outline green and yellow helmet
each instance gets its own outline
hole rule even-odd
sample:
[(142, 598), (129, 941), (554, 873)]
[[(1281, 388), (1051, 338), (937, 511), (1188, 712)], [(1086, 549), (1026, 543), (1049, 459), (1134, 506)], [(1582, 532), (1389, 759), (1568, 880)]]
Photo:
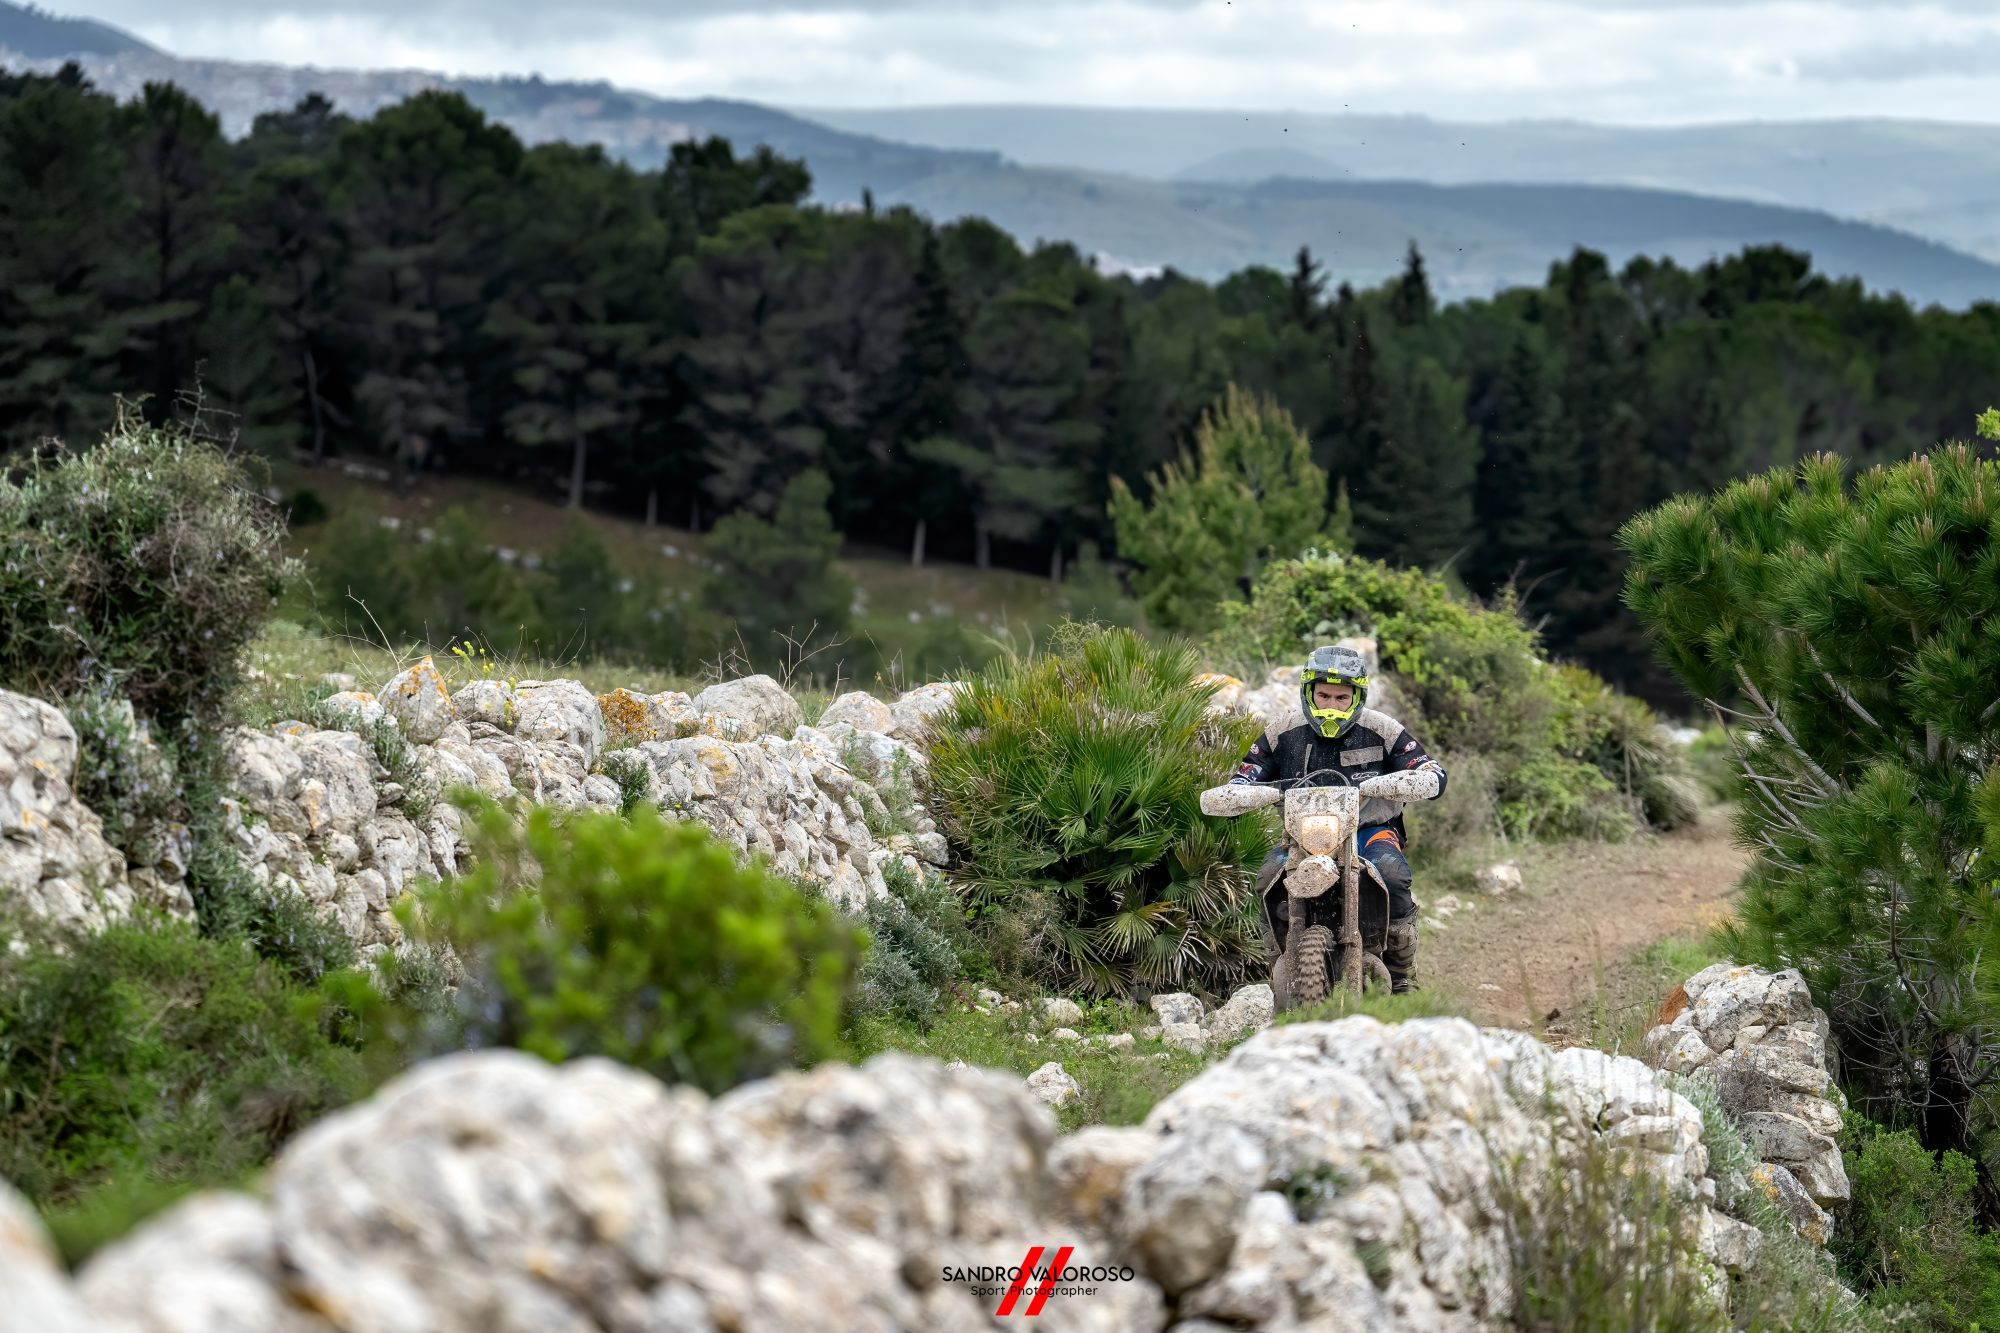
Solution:
[[(1366, 704), (1369, 681), (1366, 660), (1355, 649), (1338, 646), (1322, 646), (1312, 651), (1301, 673), (1301, 705), (1305, 716), (1323, 738), (1335, 739), (1343, 735), (1354, 726)], [(1354, 696), (1349, 707), (1342, 710), (1315, 707), (1313, 700), (1313, 686), (1322, 683), (1346, 684), (1353, 688)]]

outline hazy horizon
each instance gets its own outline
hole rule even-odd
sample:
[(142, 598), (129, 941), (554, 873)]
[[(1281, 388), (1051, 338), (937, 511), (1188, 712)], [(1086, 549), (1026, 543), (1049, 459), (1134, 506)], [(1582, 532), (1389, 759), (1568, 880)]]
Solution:
[(1910, 6), (1887, 0), (1751, 0), (1738, 6), (1665, 0), (1494, 0), (1470, 14), (1454, 0), (1330, 4), (1308, 0), (697, 0), (662, 16), (640, 0), (613, 0), (555, 11), (519, 0), (343, 0), (309, 7), (284, 0), (190, 0), (165, 10), (153, 0), (91, 0), (43, 8), (113, 24), (177, 56), (349, 69), (416, 69), (454, 76), (599, 80), (666, 98), (733, 98), (804, 111), (1018, 106), (1317, 115), (1346, 113), (1497, 124), (1560, 121), (1638, 128), (1885, 118), (2000, 125), (1993, 70), (2000, 67), (2000, 6), (1953, 0)]

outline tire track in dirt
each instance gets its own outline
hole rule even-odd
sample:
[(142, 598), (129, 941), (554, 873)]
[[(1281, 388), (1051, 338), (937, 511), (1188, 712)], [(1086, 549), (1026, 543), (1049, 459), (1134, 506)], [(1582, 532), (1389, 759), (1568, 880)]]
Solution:
[(1659, 1005), (1658, 979), (1631, 965), (1631, 956), (1664, 939), (1700, 933), (1725, 919), (1748, 855), (1731, 843), (1727, 810), (1709, 810), (1696, 826), (1670, 835), (1651, 835), (1619, 844), (1573, 843), (1520, 846), (1510, 852), (1522, 869), (1524, 888), (1500, 899), (1461, 895), (1468, 906), (1443, 924), (1427, 918), (1417, 961), (1419, 982), (1440, 991), (1481, 1024), (1545, 1030), (1551, 1042), (1588, 1040), (1598, 1028), (1614, 1029)]

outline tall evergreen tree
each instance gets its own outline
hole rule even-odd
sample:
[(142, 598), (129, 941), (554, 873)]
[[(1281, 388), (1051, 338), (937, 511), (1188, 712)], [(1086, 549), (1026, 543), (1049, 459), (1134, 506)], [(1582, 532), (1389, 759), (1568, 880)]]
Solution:
[(124, 322), (111, 297), (130, 205), (114, 131), (116, 108), (110, 100), (93, 92), (73, 65), (54, 76), (20, 75), (0, 104), (0, 447), (30, 445), (45, 437), (85, 439), (109, 422), (119, 386), (115, 356), (125, 340)]
[(1381, 445), (1362, 462), (1353, 499), (1356, 550), (1363, 555), (1402, 565), (1436, 567), (1464, 554), (1473, 540), (1473, 497), (1478, 454), (1477, 435), (1464, 414), (1464, 386), (1429, 356), (1403, 353), (1393, 363), (1389, 419)]
[(1324, 293), (1327, 280), (1320, 264), (1312, 255), (1309, 247), (1301, 246), (1296, 256), (1287, 291), (1287, 315), (1292, 324), (1309, 331), (1319, 329), (1325, 314)]
[(893, 427), (887, 481), (906, 507), (905, 519), (911, 533), (911, 564), (922, 567), (932, 518), (955, 511), (957, 498), (948, 475), (918, 455), (915, 447), (925, 439), (956, 439), (960, 431), (959, 398), (966, 376), (963, 323), (956, 309), (944, 269), (937, 234), (926, 225), (912, 282), (909, 316), (903, 327), (903, 343), (894, 381), (893, 400), (899, 408)]
[(1394, 497), (1375, 489), (1382, 475), (1377, 470), (1390, 434), (1390, 404), (1379, 352), (1365, 316), (1356, 312), (1343, 364), (1342, 405), (1338, 421), (1338, 437), (1332, 451), (1330, 475), (1336, 483), (1344, 481), (1352, 504), (1357, 550), (1377, 550), (1394, 541)]
[(646, 284), (660, 280), (666, 233), (648, 208), (639, 181), (629, 168), (609, 162), (600, 147), (579, 148), (560, 143), (537, 146), (524, 159), (519, 184), (525, 203), (519, 226), (508, 236), (504, 283), (488, 310), (484, 332), (512, 368), (514, 392), (502, 418), (509, 438), (522, 446), (558, 448), (568, 454), (567, 504), (581, 507), (592, 440), (628, 426), (636, 414), (641, 378), (638, 362), (646, 331), (642, 319)]
[(1036, 287), (1022, 287), (987, 305), (967, 333), (969, 375), (963, 402), (964, 437), (945, 449), (933, 443), (923, 450), (925, 457), (957, 471), (971, 499), (977, 564), (990, 564), (993, 536), (1050, 548), (1089, 500), (1089, 482), (1078, 461), (1101, 437), (1101, 428), (1080, 409), (1089, 356), (1088, 336), (1064, 295)]
[(749, 157), (738, 158), (729, 140), (713, 135), (706, 140), (675, 143), (659, 180), (659, 213), (667, 225), (669, 249), (674, 256), (691, 255), (702, 238), (715, 235), (729, 217), (767, 206), (793, 206), (802, 202), (811, 190), (811, 176), (803, 161), (784, 158), (763, 144)]
[[(305, 445), (314, 464), (325, 458), (330, 428), (352, 421), (335, 399), (342, 397), (342, 364), (336, 344), (341, 286), (348, 257), (347, 239), (335, 220), (334, 155), (350, 121), (316, 93), (288, 112), (261, 114), (239, 152), (249, 169), (233, 199), (241, 253), (254, 276), (265, 318), (232, 320), (205, 330), (205, 348), (213, 366), (227, 359), (268, 361), (270, 381), (245, 388), (262, 407), (253, 409), (247, 397), (234, 409), (275, 448)], [(269, 339), (265, 346), (251, 348), (249, 338)]]
[(1529, 587), (1548, 570), (1556, 554), (1560, 498), (1574, 468), (1559, 427), (1558, 409), (1546, 360), (1533, 337), (1521, 332), (1514, 337), (1497, 384), (1492, 414), (1484, 424), (1483, 456), (1475, 491), (1474, 515), (1484, 539), (1480, 560), (1488, 587), (1515, 581)]
[(369, 351), (355, 390), (381, 448), (409, 468), (427, 465), (451, 440), (477, 438), (485, 427), (474, 415), (471, 394), (475, 372), (487, 366), (475, 353), (494, 256), (514, 222), (514, 185), (522, 155), (520, 141), (457, 94), (426, 91), (349, 128), (340, 141), (339, 201), (343, 224), (353, 246), (344, 321), (346, 337)]
[(1422, 257), (1416, 243), (1413, 239), (1409, 245), (1404, 268), (1391, 290), (1390, 308), (1393, 319), (1401, 327), (1413, 327), (1427, 321), (1434, 313), (1435, 305)]
[(675, 291), (691, 334), (681, 348), (689, 392), (687, 419), (701, 440), (704, 494), (722, 511), (741, 507), (768, 517), (792, 477), (825, 464), (825, 430), (815, 411), (824, 277), (821, 218), (782, 208), (764, 208), (733, 218), (693, 256), (675, 264)]
[(219, 119), (172, 84), (148, 83), (140, 97), (120, 108), (117, 119), (133, 206), (120, 247), (120, 291), (128, 306), (123, 381), (149, 394), (146, 412), (156, 422), (170, 415), (177, 396), (195, 388), (196, 339), (201, 317), (233, 246), (233, 231), (223, 213), (226, 160)]

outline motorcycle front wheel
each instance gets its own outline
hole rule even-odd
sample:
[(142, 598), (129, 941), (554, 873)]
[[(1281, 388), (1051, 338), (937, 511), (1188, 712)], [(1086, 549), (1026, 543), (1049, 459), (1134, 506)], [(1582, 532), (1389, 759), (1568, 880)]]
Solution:
[(1291, 990), (1297, 1004), (1302, 1006), (1318, 1003), (1330, 994), (1332, 983), (1330, 968), (1335, 958), (1336, 944), (1333, 931), (1325, 925), (1315, 925), (1304, 930), (1299, 939), (1297, 948), (1298, 968), (1297, 975), (1291, 978)]

